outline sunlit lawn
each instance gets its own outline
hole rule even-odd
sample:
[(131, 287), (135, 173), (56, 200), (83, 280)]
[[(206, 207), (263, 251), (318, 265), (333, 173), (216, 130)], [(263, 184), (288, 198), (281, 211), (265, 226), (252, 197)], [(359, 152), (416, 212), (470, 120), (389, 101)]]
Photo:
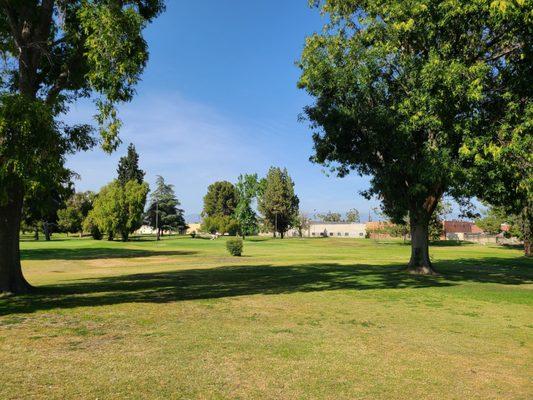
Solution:
[(234, 258), (226, 254), (224, 238), (216, 241), (183, 238), (125, 243), (59, 238), (51, 242), (23, 241), (23, 267), (28, 278), (40, 291), (32, 297), (0, 298), (0, 399), (237, 399), (484, 399), (531, 399), (533, 368), (533, 261), (523, 258), (519, 249), (474, 246), (433, 246), (431, 252), (441, 277), (418, 277), (405, 274), (402, 269), (409, 256), (409, 247), (399, 242), (377, 242), (369, 240), (332, 239), (246, 240), (244, 257)]

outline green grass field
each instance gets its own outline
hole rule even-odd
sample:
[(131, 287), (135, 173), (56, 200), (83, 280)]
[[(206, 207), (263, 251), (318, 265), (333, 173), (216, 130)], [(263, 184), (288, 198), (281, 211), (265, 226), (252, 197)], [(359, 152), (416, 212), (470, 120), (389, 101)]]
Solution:
[(244, 257), (236, 258), (226, 255), (224, 238), (216, 241), (186, 238), (126, 243), (59, 238), (51, 242), (23, 241), (23, 268), (30, 282), (38, 287), (38, 293), (30, 297), (0, 297), (0, 399), (414, 399), (532, 399), (533, 366), (533, 262), (523, 257), (518, 249), (463, 245), (436, 245), (431, 248), (436, 268), (443, 274), (437, 277), (412, 276), (402, 272), (411, 250), (401, 242), (333, 239), (246, 240)]

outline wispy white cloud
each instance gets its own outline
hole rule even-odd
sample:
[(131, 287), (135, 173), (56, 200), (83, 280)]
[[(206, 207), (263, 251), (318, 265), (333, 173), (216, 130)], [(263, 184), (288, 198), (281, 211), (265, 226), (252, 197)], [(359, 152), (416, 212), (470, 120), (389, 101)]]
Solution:
[[(82, 180), (76, 183), (79, 190), (96, 190), (115, 177), (118, 158), (124, 154), (128, 142), (134, 143), (140, 155), (140, 165), (147, 173), (147, 180), (151, 183), (155, 181), (155, 176), (161, 174), (167, 180), (175, 185), (184, 204), (196, 212), (201, 206), (201, 198), (206, 187), (216, 179), (234, 179), (239, 173), (248, 172), (245, 166), (250, 165), (250, 172), (263, 163), (268, 164), (262, 149), (266, 136), (260, 135), (250, 135), (250, 130), (255, 130), (254, 126), (247, 126), (229, 119), (212, 108), (203, 104), (186, 100), (175, 94), (157, 95), (146, 95), (130, 104), (123, 106), (120, 111), (123, 127), (121, 134), (123, 144), (113, 155), (106, 155), (99, 149), (84, 153), (79, 153), (71, 157), (68, 162), (69, 167), (80, 173)], [(91, 122), (94, 108), (88, 101), (73, 107), (65, 119), (70, 122)]]
[[(175, 185), (177, 195), (187, 213), (198, 213), (202, 207), (202, 199), (208, 185), (217, 180), (235, 181), (240, 173), (254, 173), (265, 174), (271, 165), (287, 167), (295, 182), (303, 210), (310, 212), (314, 210), (335, 210), (343, 212), (355, 206), (363, 212), (371, 206), (356, 193), (360, 189), (366, 187), (367, 179), (354, 176), (344, 179), (324, 176), (320, 167), (309, 163), (308, 158), (312, 150), (311, 138), (304, 125), (296, 123), (296, 117), (291, 121), (292, 114), (284, 120), (275, 118), (258, 120), (242, 115), (230, 117), (203, 103), (188, 100), (175, 93), (146, 94), (121, 108), (120, 115), (124, 125), (121, 134), (123, 143), (117, 151), (108, 156), (100, 149), (74, 155), (68, 161), (68, 166), (80, 174), (82, 179), (76, 183), (77, 190), (97, 190), (116, 177), (117, 160), (124, 154), (129, 143), (134, 143), (140, 155), (140, 167), (147, 172), (146, 180), (153, 185), (156, 175), (161, 175), (170, 183)], [(91, 122), (95, 107), (89, 102), (81, 102), (74, 106), (65, 119), (70, 123)]]

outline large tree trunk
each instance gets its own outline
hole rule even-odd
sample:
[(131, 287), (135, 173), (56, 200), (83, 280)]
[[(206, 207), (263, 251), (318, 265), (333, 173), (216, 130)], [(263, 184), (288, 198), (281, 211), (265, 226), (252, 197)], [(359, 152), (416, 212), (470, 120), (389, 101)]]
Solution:
[(521, 219), (521, 228), (523, 235), (524, 249), (524, 253), (526, 257), (531, 257), (532, 253), (532, 230), (533, 216), (531, 212), (531, 206), (525, 206), (522, 212)]
[(429, 221), (424, 218), (418, 218), (410, 216), (411, 246), (411, 258), (408, 266), (409, 272), (422, 275), (435, 274), (429, 256)]
[(51, 239), (51, 235), (49, 223), (45, 221), (44, 223), (43, 221), (43, 231), (45, 236), (45, 240), (48, 241), (52, 240)]
[(6, 204), (0, 205), (0, 293), (11, 293), (15, 294), (26, 293), (31, 290), (31, 286), (25, 279), (22, 273), (20, 258), (19, 242), (21, 217), (23, 200), (23, 190), (19, 185), (15, 184), (12, 188), (8, 189), (9, 196)]
[(429, 255), (429, 225), (432, 215), (436, 208), (442, 194), (441, 190), (436, 190), (434, 195), (429, 195), (422, 204), (413, 204), (410, 208), (409, 215), (410, 223), (411, 245), (411, 257), (408, 267), (409, 273), (424, 275), (432, 275), (436, 274), (431, 262)]

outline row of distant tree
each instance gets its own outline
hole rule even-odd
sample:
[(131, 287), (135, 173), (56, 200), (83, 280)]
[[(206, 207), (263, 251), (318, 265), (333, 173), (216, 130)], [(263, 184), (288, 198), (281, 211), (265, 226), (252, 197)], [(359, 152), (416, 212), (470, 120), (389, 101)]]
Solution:
[[(158, 176), (147, 206), (149, 186), (144, 180), (145, 173), (139, 166), (139, 156), (133, 144), (129, 144), (126, 155), (119, 160), (116, 179), (106, 185), (97, 193), (91, 191), (75, 192), (70, 180), (57, 186), (48, 196), (34, 196), (26, 201), (22, 230), (33, 232), (37, 240), (41, 230), (48, 241), (54, 231), (70, 234), (89, 234), (98, 240), (107, 237), (110, 241), (117, 237), (127, 242), (130, 235), (144, 225), (152, 226), (159, 238), (165, 231), (184, 232), (187, 227), (182, 209), (174, 191), (173, 185), (167, 184), (162, 176)], [(256, 174), (242, 174), (234, 185), (227, 181), (218, 181), (209, 186), (204, 199), (202, 231), (245, 236), (255, 235), (259, 232), (272, 232), (283, 237), (289, 229), (297, 229), (301, 236), (304, 229), (308, 229), (311, 219), (308, 214), (299, 211), (299, 199), (294, 190), (294, 183), (286, 169), (272, 167), (263, 179)], [(342, 222), (353, 223), (361, 221), (358, 210), (352, 209), (343, 217), (341, 213), (328, 211), (322, 214), (316, 214), (313, 218), (326, 222)]]
[[(526, 240), (531, 223), (531, 221), (526, 219), (528, 217), (522, 213), (509, 213), (505, 207), (491, 206), (486, 211), (483, 216), (475, 221), (476, 225), (486, 233), (495, 235), (496, 234), (504, 233), (507, 237), (514, 237), (524, 241)], [(508, 228), (504, 231), (503, 229), (504, 225)]]
[(204, 199), (204, 205), (202, 213), (202, 231), (224, 234), (238, 234), (244, 237), (256, 234), (260, 231), (273, 232), (275, 237), (277, 233), (283, 238), (286, 232), (291, 228), (300, 229), (307, 219), (299, 211), (299, 199), (294, 190), (294, 183), (287, 170), (272, 166), (265, 177), (260, 179), (257, 174), (245, 174), (240, 176), (235, 184), (227, 181), (219, 181), (210, 185)]
[(342, 223), (340, 222), (351, 223), (360, 223), (360, 212), (356, 209), (352, 209), (347, 212), (344, 218), (341, 213), (328, 211), (327, 213), (319, 213), (315, 214), (315, 218), (323, 222), (331, 222), (335, 223), (337, 222)]
[(158, 238), (165, 231), (185, 231), (186, 225), (180, 203), (174, 192), (173, 185), (167, 184), (161, 176), (157, 177), (155, 189), (151, 193), (147, 209), (146, 204), (150, 187), (144, 180), (145, 172), (139, 168), (139, 155), (131, 143), (126, 155), (119, 160), (116, 179), (105, 186), (97, 193), (89, 191), (85, 192), (74, 192), (71, 184), (58, 186), (53, 195), (42, 198), (32, 198), (28, 205), (39, 204), (39, 207), (25, 207), (24, 212), (24, 221), (23, 230), (33, 231), (37, 240), (41, 229), (48, 241), (53, 231), (82, 234), (88, 233), (98, 240), (106, 236), (110, 241), (119, 236), (126, 242), (130, 235), (145, 224), (156, 230)]

